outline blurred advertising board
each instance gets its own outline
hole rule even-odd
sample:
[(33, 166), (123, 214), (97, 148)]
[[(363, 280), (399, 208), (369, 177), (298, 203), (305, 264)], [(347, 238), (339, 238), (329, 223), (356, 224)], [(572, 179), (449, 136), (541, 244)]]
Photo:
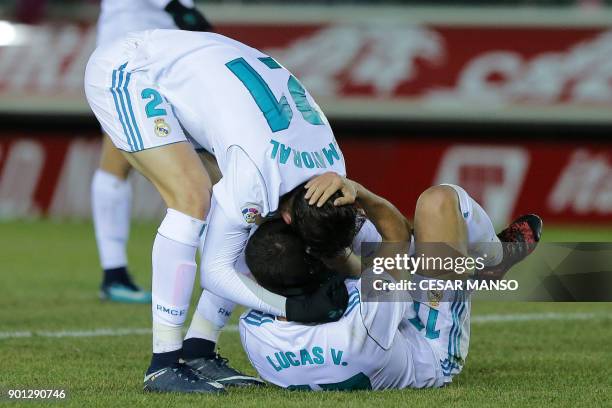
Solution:
[[(252, 6), (248, 7), (210, 6), (203, 8), (222, 33), (264, 50), (294, 72), (314, 95), (330, 118), (365, 118), (399, 120), (403, 119), (544, 122), (612, 123), (612, 15), (605, 11), (590, 14), (578, 11), (505, 9), (433, 8), (426, 9), (400, 8)], [(77, 115), (90, 114), (82, 93), (82, 78), (86, 62), (95, 45), (95, 10), (74, 21), (64, 18), (29, 26), (0, 22), (0, 33), (12, 33), (12, 40), (0, 47), (0, 112), (52, 113)]]
[[(457, 143), (452, 140), (428, 140), (425, 136), (417, 141), (405, 138), (381, 139), (356, 139), (348, 137), (339, 140), (347, 165), (348, 175), (394, 203), (408, 216), (412, 215), (419, 194), (433, 184), (452, 183), (461, 185), (486, 209), (496, 223), (501, 225), (517, 214), (536, 211), (549, 223), (612, 223), (612, 150), (603, 146), (585, 147), (572, 142), (552, 144), (536, 142), (523, 142), (519, 144), (503, 144)], [(37, 137), (23, 134), (10, 134), (0, 140), (0, 219), (45, 215), (82, 218), (90, 217), (90, 180), (98, 162), (100, 147), (99, 136), (93, 134), (76, 137), (66, 134), (45, 134)], [(156, 218), (163, 214), (164, 206), (150, 182), (134, 174), (134, 217), (142, 219)]]

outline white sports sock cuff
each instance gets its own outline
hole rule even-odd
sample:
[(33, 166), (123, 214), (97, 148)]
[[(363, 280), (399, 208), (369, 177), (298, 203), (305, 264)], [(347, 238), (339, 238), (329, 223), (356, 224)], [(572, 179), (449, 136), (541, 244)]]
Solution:
[(199, 245), (200, 238), (205, 226), (205, 222), (187, 215), (178, 211), (169, 208), (165, 217), (158, 229), (159, 234), (171, 240), (197, 248)]
[(211, 341), (217, 343), (223, 326), (218, 326), (214, 323), (208, 320), (197, 311), (196, 311), (193, 316), (191, 324), (185, 337), (185, 339), (194, 338), (199, 338)]
[(181, 349), (183, 340), (181, 326), (168, 325), (154, 320), (153, 323), (153, 353), (160, 353), (169, 352)]

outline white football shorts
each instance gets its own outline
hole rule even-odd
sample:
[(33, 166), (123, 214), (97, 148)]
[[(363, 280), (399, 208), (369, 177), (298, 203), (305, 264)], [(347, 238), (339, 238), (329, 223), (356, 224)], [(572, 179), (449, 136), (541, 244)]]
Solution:
[(139, 46), (144, 38), (138, 33), (131, 33), (120, 40), (100, 46), (92, 55), (87, 65), (85, 76), (85, 91), (89, 105), (106, 133), (118, 149), (128, 152), (135, 152), (179, 142), (188, 141), (174, 113), (171, 105), (156, 84), (154, 78), (158, 76), (146, 68), (130, 69), (135, 66), (142, 66), (139, 62)]

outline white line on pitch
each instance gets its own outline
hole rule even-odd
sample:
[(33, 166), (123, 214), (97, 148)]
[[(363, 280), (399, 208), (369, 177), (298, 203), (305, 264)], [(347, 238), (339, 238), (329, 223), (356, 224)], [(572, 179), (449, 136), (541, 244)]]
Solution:
[[(52, 338), (87, 338), (92, 337), (115, 336), (142, 335), (151, 334), (151, 328), (103, 328), (105, 329), (82, 330), (70, 330), (48, 331), (26, 331), (4, 332), (0, 332), (0, 340), (11, 338), (29, 338), (33, 337)], [(229, 325), (224, 329), (227, 331), (234, 332), (238, 330), (238, 325)]]
[(498, 314), (478, 315), (471, 318), (471, 323), (485, 323), (508, 322), (534, 321), (549, 320), (580, 320), (591, 319), (608, 316), (604, 314), (588, 313), (569, 313), (547, 312), (542, 313), (507, 314)]
[[(106, 329), (82, 330), (39, 331), (26, 331), (0, 332), (0, 339), (41, 337), (46, 338), (81, 338), (109, 336), (146, 335), (151, 333), (151, 328), (104, 328)], [(495, 314), (472, 316), (471, 323), (479, 324), (506, 322), (538, 321), (553, 320), (585, 320), (606, 317), (610, 317), (610, 315), (593, 313), (563, 313), (549, 312), (547, 313), (502, 314)], [(237, 325), (227, 325), (225, 331), (235, 332), (239, 329)]]

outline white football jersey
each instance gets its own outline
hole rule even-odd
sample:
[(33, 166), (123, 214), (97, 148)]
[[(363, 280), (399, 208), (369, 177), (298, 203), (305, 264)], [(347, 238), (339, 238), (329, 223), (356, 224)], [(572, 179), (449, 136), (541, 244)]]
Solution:
[(323, 390), (421, 388), (442, 386), (445, 381), (441, 368), (440, 359), (426, 338), (409, 320), (417, 317), (411, 302), (361, 302), (361, 280), (346, 280), (349, 293), (349, 305), (343, 317), (338, 322), (316, 325), (307, 325), (279, 320), (269, 315), (251, 309), (241, 316), (239, 327), (243, 346), (252, 364), (263, 379), (284, 388)]

